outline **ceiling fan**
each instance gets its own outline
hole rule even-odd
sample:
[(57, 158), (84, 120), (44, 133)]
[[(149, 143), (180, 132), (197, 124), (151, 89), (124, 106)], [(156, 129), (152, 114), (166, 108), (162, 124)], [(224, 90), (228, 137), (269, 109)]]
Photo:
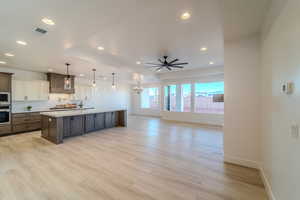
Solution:
[(185, 67), (181, 65), (187, 65), (188, 63), (186, 62), (182, 63), (178, 62), (179, 60), (180, 59), (175, 59), (171, 61), (168, 61), (169, 56), (163, 56), (163, 58), (160, 58), (158, 59), (159, 63), (146, 63), (146, 64), (151, 66), (149, 67), (155, 67), (157, 68), (156, 71), (159, 71), (163, 69), (164, 68), (168, 69), (170, 71), (175, 68), (180, 69), (184, 68)]

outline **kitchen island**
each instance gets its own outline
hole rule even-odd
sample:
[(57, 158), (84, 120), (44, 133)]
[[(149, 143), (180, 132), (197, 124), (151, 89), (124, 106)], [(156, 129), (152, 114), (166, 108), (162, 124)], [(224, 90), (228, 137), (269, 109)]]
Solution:
[(64, 139), (71, 137), (83, 135), (88, 133), (104, 129), (116, 127), (120, 126), (127, 127), (127, 110), (111, 110), (91, 109), (88, 110), (65, 111), (55, 112), (44, 112), (40, 113), (42, 121), (42, 137), (56, 144), (62, 144)]

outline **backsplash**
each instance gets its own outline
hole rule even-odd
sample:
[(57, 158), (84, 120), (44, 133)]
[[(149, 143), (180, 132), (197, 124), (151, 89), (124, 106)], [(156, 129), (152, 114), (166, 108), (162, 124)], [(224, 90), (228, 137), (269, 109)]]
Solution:
[[(13, 112), (17, 112), (26, 111), (26, 107), (28, 106), (32, 106), (32, 110), (40, 110), (47, 109), (57, 106), (55, 105), (70, 103), (80, 103), (80, 101), (75, 101), (70, 99), (71, 97), (71, 95), (65, 94), (50, 94), (49, 96), (49, 100), (47, 101), (13, 101), (12, 110)], [(84, 105), (87, 106), (89, 105)]]

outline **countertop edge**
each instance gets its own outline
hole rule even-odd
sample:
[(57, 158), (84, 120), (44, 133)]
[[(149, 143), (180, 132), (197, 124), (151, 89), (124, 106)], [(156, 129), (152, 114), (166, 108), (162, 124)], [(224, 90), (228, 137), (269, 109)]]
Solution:
[(58, 113), (50, 112), (43, 112), (39, 113), (43, 116), (45, 116), (55, 118), (69, 117), (74, 116), (86, 115), (99, 113), (114, 112), (123, 111), (127, 111), (127, 109), (120, 109), (108, 110), (86, 109), (88, 110), (84, 110), (64, 111), (58, 111)]

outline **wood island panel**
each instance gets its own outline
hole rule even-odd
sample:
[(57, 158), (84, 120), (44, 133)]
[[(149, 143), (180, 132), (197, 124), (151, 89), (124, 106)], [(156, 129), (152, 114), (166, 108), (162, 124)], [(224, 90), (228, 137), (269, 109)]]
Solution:
[(42, 114), (42, 137), (56, 144), (62, 144), (64, 139), (71, 137), (78, 136), (103, 129), (111, 128), (121, 126), (127, 126), (127, 110), (121, 110), (119, 111), (114, 111), (88, 114), (71, 116), (53, 117)]

